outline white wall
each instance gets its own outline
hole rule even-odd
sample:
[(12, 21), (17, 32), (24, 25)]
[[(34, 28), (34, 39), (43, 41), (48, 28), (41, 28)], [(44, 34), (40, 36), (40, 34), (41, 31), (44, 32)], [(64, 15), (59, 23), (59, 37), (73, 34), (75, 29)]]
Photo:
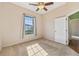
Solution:
[(71, 27), (71, 35), (74, 36), (79, 36), (79, 19), (71, 19), (70, 23)]
[(22, 33), (23, 29), (22, 31), (23, 27), (22, 28), (23, 25), (23, 12), (24, 14), (25, 12), (26, 16), (35, 16), (36, 17), (37, 29), (37, 36), (36, 36), (33, 38), (32, 39), (35, 39), (43, 37), (42, 36), (42, 20), (40, 15), (33, 13), (35, 12), (30, 11), (27, 9), (23, 8), (19, 6), (13, 5), (15, 4), (7, 3), (8, 2), (4, 3), (1, 2), (0, 5), (0, 23), (1, 27), (0, 25), (0, 31), (3, 33), (0, 33), (0, 34), (2, 37), (2, 39), (1, 38), (0, 40), (2, 40), (2, 48), (3, 47), (4, 47), (16, 44), (28, 41), (32, 38), (31, 37), (31, 35), (28, 39), (27, 36), (22, 39)]
[[(51, 40), (54, 39), (54, 33), (53, 33), (54, 32), (54, 21), (53, 18), (51, 20), (49, 16), (48, 18), (47, 17), (45, 18), (43, 17), (43, 29), (45, 30), (43, 31), (43, 36), (45, 39), (48, 39)], [(47, 19), (46, 18), (47, 18)]]

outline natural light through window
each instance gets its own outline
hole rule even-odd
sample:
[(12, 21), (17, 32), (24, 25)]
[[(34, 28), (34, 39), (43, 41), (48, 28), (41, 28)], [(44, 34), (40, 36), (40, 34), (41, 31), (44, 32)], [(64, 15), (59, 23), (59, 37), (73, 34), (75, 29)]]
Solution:
[(35, 17), (27, 16), (25, 16), (24, 19), (24, 28), (25, 34), (34, 34), (34, 33), (35, 29), (34, 31), (35, 27)]
[(26, 47), (27, 51), (29, 56), (45, 56), (49, 54), (37, 43)]

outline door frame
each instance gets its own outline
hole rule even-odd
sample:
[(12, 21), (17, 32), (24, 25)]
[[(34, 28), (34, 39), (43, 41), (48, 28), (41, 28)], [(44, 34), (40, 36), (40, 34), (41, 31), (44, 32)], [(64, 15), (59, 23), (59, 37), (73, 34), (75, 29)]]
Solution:
[[(71, 12), (66, 15), (67, 18), (71, 15), (79, 11), (79, 9), (77, 9)], [(68, 34), (69, 32), (69, 18), (68, 20)], [(69, 33), (68, 35), (68, 42), (69, 40)]]
[[(68, 45), (69, 42), (68, 40), (68, 36), (70, 36), (68, 35), (68, 17), (64, 15), (64, 16), (60, 16), (55, 18), (56, 19), (56, 18), (62, 18), (62, 17), (65, 17), (67, 21), (67, 29), (66, 30), (67, 30), (67, 34), (66, 34), (66, 37), (67, 39), (66, 39), (66, 44), (65, 45)], [(55, 24), (54, 24), (54, 28), (55, 28)], [(55, 36), (55, 33), (54, 33), (54, 36)], [(54, 31), (55, 32), (55, 30)], [(55, 21), (54, 21), (55, 22)], [(54, 38), (55, 39), (55, 38)], [(55, 41), (55, 40), (54, 41)]]
[(68, 17), (73, 14), (79, 11), (79, 9), (77, 9), (67, 14), (66, 17)]
[[(68, 23), (67, 27), (68, 26), (67, 30), (68, 28), (68, 32), (69, 34), (69, 21), (68, 17), (73, 14), (79, 11), (79, 9), (77, 9), (71, 12), (66, 15), (57, 17), (55, 18), (66, 17), (68, 22)], [(67, 35), (68, 39), (66, 40), (68, 40), (66, 45), (70, 44), (69, 43), (69, 35), (68, 33)], [(54, 33), (54, 35), (55, 35), (55, 34)]]

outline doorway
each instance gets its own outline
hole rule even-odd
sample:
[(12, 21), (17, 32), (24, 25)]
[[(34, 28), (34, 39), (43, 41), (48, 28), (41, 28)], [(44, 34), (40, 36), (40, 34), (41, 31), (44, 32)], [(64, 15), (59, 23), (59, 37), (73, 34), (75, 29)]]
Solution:
[(68, 17), (69, 21), (69, 26), (68, 24), (69, 28), (69, 47), (73, 49), (74, 50), (79, 53), (79, 11), (73, 14)]

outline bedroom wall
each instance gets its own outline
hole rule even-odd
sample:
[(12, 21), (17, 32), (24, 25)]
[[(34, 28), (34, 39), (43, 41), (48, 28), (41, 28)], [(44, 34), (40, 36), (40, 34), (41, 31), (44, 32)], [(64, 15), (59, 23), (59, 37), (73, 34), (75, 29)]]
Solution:
[[(24, 42), (35, 39), (43, 37), (42, 36), (42, 21), (41, 16), (33, 12), (28, 10), (28, 9), (23, 8), (19, 6), (13, 5), (15, 4), (7, 3), (9, 2), (3, 3), (1, 1), (0, 6), (0, 32), (1, 30), (0, 36), (1, 34), (2, 47), (4, 47), (16, 44)], [(22, 32), (23, 26), (22, 28), (23, 24), (23, 13), (24, 13), (28, 16), (35, 16), (36, 17), (37, 29), (37, 35), (34, 37), (29, 36), (28, 39), (26, 35), (22, 40)]]
[(0, 29), (1, 27), (0, 31), (1, 33), (0, 34), (1, 38), (0, 36), (2, 42), (0, 43), (2, 43), (2, 47), (4, 47), (19, 43), (24, 42), (31, 40), (33, 40), (31, 38), (33, 37), (29, 37), (25, 36), (22, 40), (22, 33), (23, 19), (23, 13), (24, 13), (29, 16), (35, 16), (36, 17), (37, 25), (37, 37), (36, 35), (33, 39), (41, 38), (42, 36), (47, 39), (52, 40), (54, 40), (54, 19), (57, 17), (69, 14), (70, 13), (73, 11), (76, 11), (74, 10), (79, 9), (78, 4), (79, 6), (79, 3), (75, 2), (76, 3), (68, 3), (64, 5), (49, 12), (43, 15), (39, 15), (27, 9), (23, 8), (19, 6), (13, 5), (15, 4), (7, 3), (0, 3)]
[(71, 19), (70, 23), (71, 29), (71, 35), (74, 36), (78, 36), (79, 38), (79, 19)]
[(60, 7), (53, 10), (43, 15), (43, 20), (44, 24), (42, 25), (44, 25), (43, 29), (44, 29), (43, 33), (44, 32), (43, 36), (44, 34), (44, 38), (51, 40), (54, 40), (54, 19), (57, 17), (64, 16), (78, 9), (79, 9), (78, 4), (79, 6), (79, 3), (75, 2), (74, 2), (69, 3), (71, 2), (64, 4), (66, 5), (60, 6)]

